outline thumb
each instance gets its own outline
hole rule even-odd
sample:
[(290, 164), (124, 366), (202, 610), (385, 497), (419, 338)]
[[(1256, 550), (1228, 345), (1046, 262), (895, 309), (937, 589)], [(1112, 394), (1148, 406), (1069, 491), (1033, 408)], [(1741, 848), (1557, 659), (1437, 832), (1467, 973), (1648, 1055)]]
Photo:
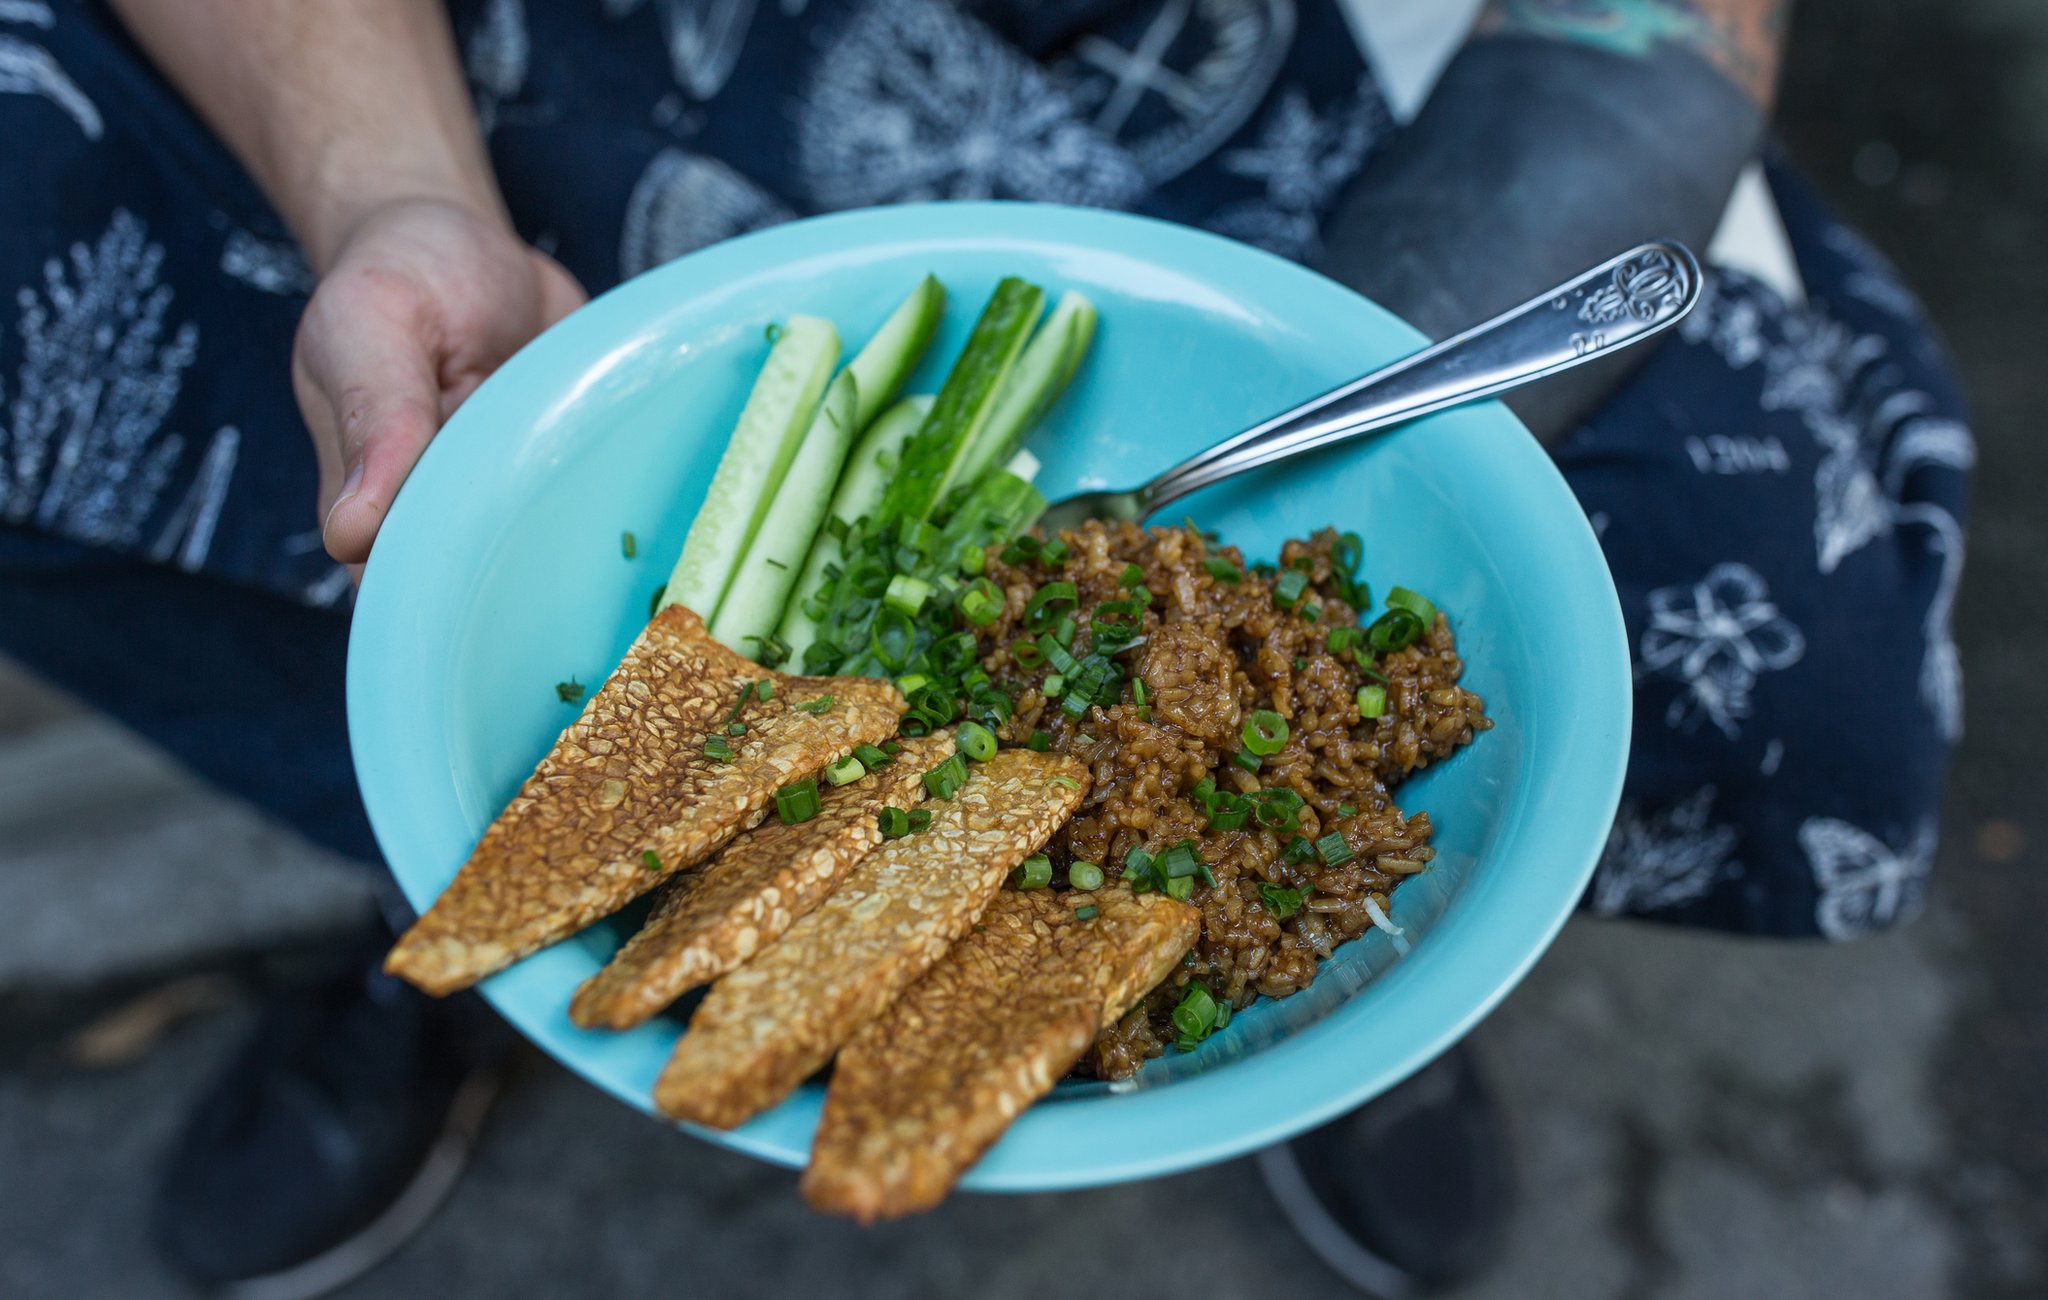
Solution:
[(346, 564), (359, 564), (368, 559), (373, 541), (400, 488), (440, 425), (440, 397), (434, 351), (410, 323), (380, 314), (325, 313), (317, 320), (310, 311), (293, 373), (300, 400), (319, 447), (322, 464), (323, 541), (330, 556)]

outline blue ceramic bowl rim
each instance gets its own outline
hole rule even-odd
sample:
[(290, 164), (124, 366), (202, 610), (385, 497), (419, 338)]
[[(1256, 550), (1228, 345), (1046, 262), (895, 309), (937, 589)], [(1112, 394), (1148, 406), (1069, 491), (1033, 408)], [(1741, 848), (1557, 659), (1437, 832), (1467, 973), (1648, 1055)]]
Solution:
[[(1477, 406), (1507, 432), (1460, 472), (1494, 481), (1502, 494), (1534, 494), (1560, 552), (1505, 558), (1542, 582), (1551, 616), (1570, 621), (1582, 691), (1544, 730), (1556, 786), (1518, 806), (1541, 817), (1517, 841), (1523, 864), (1490, 884), (1485, 907), (1452, 905), (1410, 954), (1376, 979), (1385, 989), (1368, 1024), (1355, 1021), (1357, 998), (1264, 1049), (1187, 1078), (1126, 1093), (1098, 1092), (1028, 1109), (963, 1184), (986, 1191), (1056, 1190), (1162, 1175), (1243, 1154), (1329, 1121), (1408, 1076), (1462, 1037), (1510, 992), (1560, 931), (1591, 877), (1618, 806), (1627, 755), (1631, 703), (1629, 655), (1621, 607), (1596, 538), (1554, 463), (1504, 406)], [(856, 246), (969, 236), (1110, 249), (1172, 267), (1181, 276), (1257, 277), (1262, 294), (1302, 312), (1349, 314), (1350, 323), (1419, 348), (1427, 339), (1390, 312), (1300, 265), (1234, 241), (1174, 223), (1104, 210), (1003, 202), (952, 202), (849, 211), (770, 227), (679, 258), (608, 291), (537, 338), (480, 386), (429, 447), (391, 512), (365, 573), (354, 616), (347, 669), (349, 727), (357, 774), (374, 832), (413, 907), (424, 909), (437, 891), (404, 865), (419, 815), (409, 809), (404, 754), (418, 748), (382, 724), (393, 719), (434, 717), (428, 687), (402, 668), (400, 643), (427, 619), (414, 557), (433, 558), (437, 494), (482, 471), (492, 445), (486, 410), (544, 410), (566, 390), (557, 362), (597, 355), (679, 293), (746, 275), (781, 260)], [(569, 991), (517, 981), (518, 967), (483, 983), (482, 994), (524, 1035), (618, 1098), (646, 1111), (649, 1100), (611, 1071), (591, 1064), (586, 1038), (562, 1013)], [(808, 1110), (793, 1123), (753, 1124), (728, 1133), (684, 1126), (718, 1143), (788, 1166), (804, 1163), (817, 1100), (800, 1094), (778, 1110)], [(1371, 1061), (1357, 1060), (1357, 1041), (1371, 1042)]]

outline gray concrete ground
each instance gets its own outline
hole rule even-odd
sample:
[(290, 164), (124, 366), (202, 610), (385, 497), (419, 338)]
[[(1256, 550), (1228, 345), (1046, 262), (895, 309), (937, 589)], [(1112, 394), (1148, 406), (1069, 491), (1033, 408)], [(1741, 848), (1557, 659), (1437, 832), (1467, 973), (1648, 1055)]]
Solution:
[[(1526, 1201), (1505, 1267), (1467, 1296), (1655, 1300), (1859, 1296), (1870, 1300), (2048, 1296), (2048, 1132), (2037, 1101), (2048, 1054), (2048, 954), (2036, 933), (2048, 907), (2041, 664), (2048, 661), (2048, 452), (2035, 438), (2041, 348), (2048, 325), (2048, 11), (2035, 0), (1808, 0), (1800, 6), (1782, 125), (1789, 148), (1921, 288), (1959, 357), (1975, 403), (1984, 462), (1959, 632), (1970, 680), (1969, 737), (1957, 768), (1933, 907), (1916, 926), (1846, 948), (1797, 947), (1581, 921), (1475, 1039), (1513, 1114)], [(142, 1232), (154, 1164), (185, 1103), (248, 1022), (254, 992), (285, 975), (280, 957), (349, 927), (368, 903), (363, 877), (199, 788), (113, 730), (0, 666), (0, 1297), (177, 1297), (151, 1258)], [(795, 1200), (791, 1176), (668, 1133), (536, 1058), (491, 1120), (477, 1165), (425, 1235), (348, 1294), (365, 1297), (580, 1294), (1022, 1296), (1091, 1289), (1126, 1295), (1341, 1295), (1335, 1281), (1297, 1247), (1242, 1163), (1133, 1187), (1051, 1197), (960, 1197), (928, 1218), (871, 1233), (810, 1217)]]

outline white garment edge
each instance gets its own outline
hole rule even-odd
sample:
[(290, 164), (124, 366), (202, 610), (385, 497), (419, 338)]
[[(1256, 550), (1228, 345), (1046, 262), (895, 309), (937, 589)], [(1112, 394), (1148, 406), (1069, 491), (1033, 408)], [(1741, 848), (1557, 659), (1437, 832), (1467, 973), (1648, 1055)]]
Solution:
[[(1478, 16), (1485, 0), (1341, 0), (1343, 12), (1395, 118), (1404, 123), (1414, 117)], [(1804, 306), (1807, 296), (1785, 228), (1761, 165), (1754, 160), (1743, 169), (1704, 256), (1708, 262), (1744, 272), (1772, 288), (1791, 303)]]

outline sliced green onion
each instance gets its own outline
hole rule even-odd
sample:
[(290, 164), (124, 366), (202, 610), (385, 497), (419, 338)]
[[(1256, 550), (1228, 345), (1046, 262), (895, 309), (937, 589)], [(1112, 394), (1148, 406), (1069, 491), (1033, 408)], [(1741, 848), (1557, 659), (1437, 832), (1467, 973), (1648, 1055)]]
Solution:
[(1048, 752), (1051, 746), (1051, 737), (1045, 730), (1033, 730), (1026, 742), (1026, 748), (1034, 752)]
[(933, 817), (932, 812), (928, 809), (916, 808), (909, 811), (909, 821), (910, 829), (914, 832), (923, 830), (929, 827)]
[(1013, 874), (1011, 882), (1016, 889), (1029, 890), (1048, 888), (1051, 882), (1052, 869), (1049, 857), (1042, 852), (1032, 854), (1023, 861)]
[(816, 779), (808, 777), (780, 788), (775, 792), (775, 803), (779, 818), (785, 824), (795, 824), (807, 821), (816, 816), (820, 809), (820, 799)]
[(1077, 861), (1070, 865), (1068, 872), (1068, 882), (1073, 888), (1085, 891), (1093, 891), (1100, 888), (1105, 882), (1105, 874), (1099, 865), (1085, 861)]
[(1141, 894), (1157, 887), (1160, 879), (1156, 871), (1154, 860), (1142, 847), (1134, 846), (1127, 852), (1125, 860), (1124, 879), (1134, 892)]
[(1292, 659), (1292, 668), (1294, 672), (1299, 673), (1305, 670), (1308, 662), (1305, 657), (1297, 656)]
[(1347, 531), (1340, 535), (1332, 551), (1332, 563), (1335, 568), (1348, 575), (1355, 574), (1363, 556), (1363, 540), (1357, 532)]
[(1133, 697), (1140, 719), (1149, 722), (1151, 718), (1151, 713), (1148, 701), (1146, 687), (1142, 680), (1133, 678), (1132, 683)]
[(1333, 656), (1340, 656), (1354, 649), (1364, 636), (1362, 630), (1356, 627), (1341, 627), (1332, 629), (1328, 634), (1325, 643), (1326, 651)]
[(642, 860), (645, 869), (652, 871), (660, 871), (662, 867), (661, 859), (655, 850), (650, 849), (643, 851)]
[(1279, 753), (1289, 738), (1290, 728), (1287, 720), (1275, 711), (1262, 709), (1251, 712), (1241, 730), (1241, 736), (1245, 749), (1262, 757)]
[(1238, 567), (1226, 559), (1219, 557), (1210, 557), (1204, 560), (1204, 568), (1212, 578), (1219, 582), (1227, 584), (1236, 584), (1241, 582), (1244, 575)]
[(852, 754), (866, 769), (871, 771), (878, 767), (888, 765), (894, 761), (893, 756), (879, 747), (869, 744), (857, 745)]
[(1144, 580), (1144, 571), (1140, 565), (1133, 562), (1125, 565), (1121, 573), (1119, 581), (1121, 586), (1127, 588), (1133, 588), (1139, 586)]
[(1058, 697), (1065, 691), (1066, 681), (1064, 674), (1055, 672), (1047, 676), (1042, 688), (1042, 693), (1049, 699)]
[(762, 679), (755, 684), (754, 692), (758, 700), (765, 703), (773, 699), (774, 687), (772, 681), (767, 679)]
[(962, 549), (960, 565), (963, 572), (972, 575), (978, 575), (984, 572), (986, 561), (985, 549), (979, 545), (971, 544)]
[(1180, 901), (1186, 901), (1191, 897), (1195, 881), (1192, 876), (1167, 879), (1161, 888), (1168, 896)]
[(835, 697), (829, 694), (825, 694), (808, 701), (800, 703), (795, 706), (798, 711), (815, 716), (819, 716), (829, 711), (835, 705)]
[(1306, 864), (1315, 857), (1314, 846), (1308, 838), (1297, 835), (1290, 841), (1283, 854), (1284, 859), (1295, 864)]
[(1396, 585), (1387, 592), (1386, 601), (1389, 608), (1406, 609), (1415, 615), (1427, 629), (1435, 624), (1437, 609), (1431, 600), (1410, 589)]
[(746, 724), (739, 722), (731, 722), (725, 728), (725, 734), (730, 737), (737, 737), (744, 736), (748, 730)]
[(1248, 801), (1240, 796), (1228, 792), (1218, 795), (1207, 811), (1210, 829), (1221, 831), (1234, 831), (1242, 828), (1251, 815), (1252, 807)]
[(857, 757), (850, 754), (829, 765), (825, 770), (825, 779), (833, 786), (842, 786), (859, 780), (867, 774), (867, 769)]
[(941, 799), (951, 799), (968, 776), (966, 762), (960, 753), (956, 752), (923, 775), (923, 784), (932, 795)]
[(1042, 630), (1050, 626), (1057, 615), (1063, 610), (1076, 604), (1078, 600), (1078, 592), (1074, 583), (1066, 581), (1054, 581), (1042, 585), (1028, 603), (1024, 617), (1025, 626), (1032, 630)]
[(1055, 567), (1064, 563), (1070, 553), (1069, 549), (1063, 541), (1055, 539), (1042, 544), (1039, 555), (1040, 561), (1048, 566)]
[(1198, 1043), (1214, 1031), (1219, 1019), (1218, 1005), (1207, 989), (1200, 982), (1192, 982), (1187, 987), (1180, 1001), (1171, 1013), (1171, 1020), (1183, 1044)]
[(1358, 812), (1356, 806), (1347, 803), (1345, 804), (1340, 804), (1336, 810), (1339, 818), (1350, 818)]
[(884, 837), (890, 839), (900, 838), (910, 833), (911, 828), (909, 814), (906, 810), (894, 807), (884, 807), (878, 815), (879, 828)]
[(571, 704), (577, 703), (584, 697), (585, 687), (579, 682), (573, 678), (566, 682), (558, 683), (555, 688), (558, 698), (561, 702)]
[(1035, 670), (1045, 662), (1045, 656), (1037, 643), (1028, 639), (1020, 639), (1012, 642), (1009, 648), (1012, 657), (1019, 667), (1028, 671)]
[(1319, 622), (1322, 610), (1319, 604), (1311, 602), (1302, 606), (1301, 611), (1302, 618), (1311, 623)]
[(1304, 899), (1304, 891), (1261, 881), (1256, 889), (1263, 904), (1276, 920), (1287, 920), (1299, 910)]
[(1402, 606), (1388, 609), (1366, 629), (1366, 640), (1375, 653), (1384, 653), (1404, 649), (1419, 640), (1426, 630), (1422, 620), (1415, 612)]
[(1261, 825), (1273, 830), (1292, 831), (1299, 828), (1298, 812), (1303, 805), (1303, 799), (1291, 789), (1277, 788), (1258, 791), (1246, 796), (1246, 801), (1253, 809)]
[(1002, 614), (1005, 602), (1002, 592), (986, 576), (975, 579), (961, 595), (959, 605), (961, 613), (973, 626), (984, 627), (993, 624)]
[(1260, 757), (1246, 749), (1241, 749), (1232, 755), (1231, 761), (1243, 770), (1256, 774), (1262, 768), (1262, 761)]
[(1098, 907), (1093, 904), (1085, 904), (1073, 910), (1076, 920), (1087, 921), (1095, 919), (1099, 913)]
[(1315, 850), (1326, 866), (1334, 867), (1352, 859), (1356, 855), (1341, 833), (1332, 830), (1315, 841)]
[(632, 559), (637, 557), (637, 540), (635, 534), (629, 530), (621, 533), (621, 548), (624, 558)]
[(997, 740), (993, 733), (976, 722), (968, 721), (960, 724), (954, 735), (957, 750), (968, 758), (978, 762), (992, 758), (997, 751)]
[(1196, 876), (1204, 864), (1198, 854), (1195, 841), (1189, 839), (1180, 841), (1169, 848), (1165, 854), (1158, 859), (1158, 866), (1168, 879), (1174, 879)]
[(1356, 704), (1362, 719), (1377, 719), (1385, 714), (1388, 700), (1386, 688), (1381, 685), (1374, 684), (1360, 687), (1356, 694)]
[(648, 614), (650, 621), (660, 609), (662, 599), (665, 594), (667, 585), (665, 581), (656, 588), (650, 598)]
[(1050, 634), (1055, 642), (1065, 648), (1071, 648), (1078, 630), (1078, 625), (1072, 614), (1062, 612), (1055, 621)]
[(1309, 579), (1306, 573), (1298, 569), (1291, 569), (1279, 575), (1273, 586), (1273, 595), (1276, 606), (1286, 609), (1294, 608), (1306, 594)]
[(1047, 779), (1047, 784), (1054, 787), (1073, 790), (1077, 790), (1081, 788), (1079, 781), (1072, 777), (1064, 775), (1057, 775)]
[(1067, 647), (1056, 640), (1049, 633), (1038, 637), (1037, 645), (1045, 660), (1056, 674), (1069, 675), (1076, 673), (1080, 667), (1080, 661), (1073, 656)]
[(707, 757), (719, 762), (732, 762), (736, 753), (725, 737), (713, 736), (704, 741), (704, 751)]
[(931, 584), (923, 579), (907, 574), (899, 573), (890, 579), (883, 598), (885, 607), (899, 611), (907, 615), (915, 615), (921, 610), (931, 593)]

